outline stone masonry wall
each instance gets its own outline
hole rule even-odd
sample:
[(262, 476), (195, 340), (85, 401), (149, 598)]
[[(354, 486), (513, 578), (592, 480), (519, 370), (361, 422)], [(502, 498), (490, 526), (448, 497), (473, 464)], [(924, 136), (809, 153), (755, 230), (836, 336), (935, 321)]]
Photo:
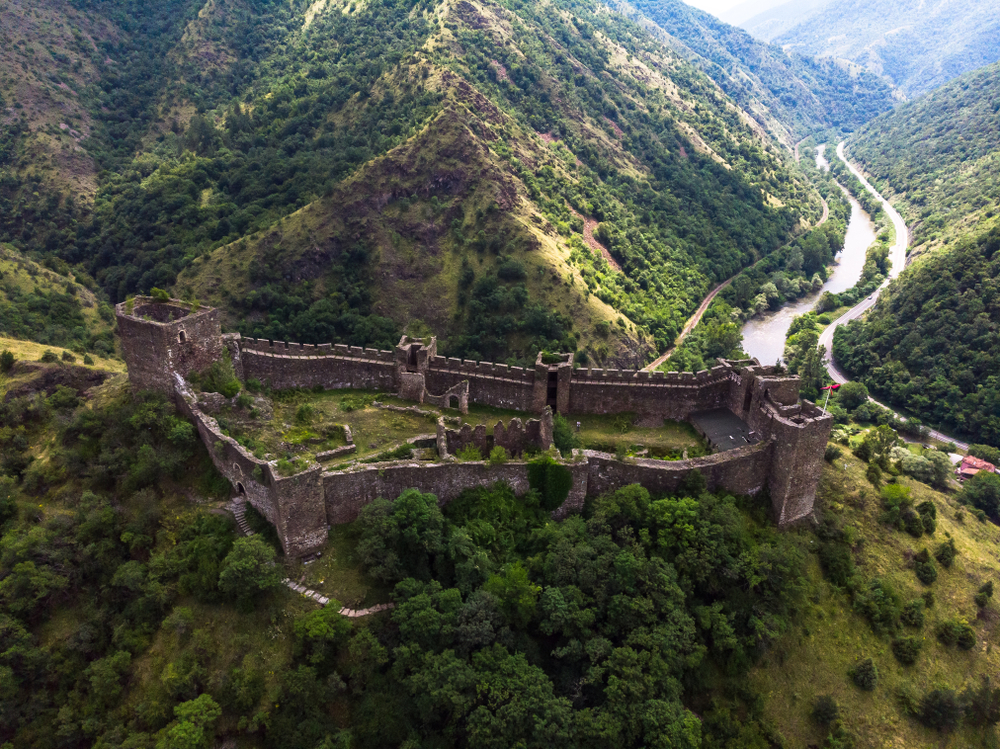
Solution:
[(773, 457), (773, 445), (768, 441), (700, 458), (681, 461), (666, 461), (647, 459), (637, 459), (626, 462), (618, 461), (613, 455), (589, 450), (582, 451), (589, 464), (587, 497), (596, 497), (631, 484), (639, 484), (653, 493), (674, 493), (692, 470), (699, 470), (705, 478), (710, 491), (722, 490), (741, 495), (754, 495), (766, 488)]
[(241, 358), (245, 379), (255, 378), (275, 389), (296, 388), (310, 388), (320, 385), (327, 389), (354, 388), (393, 392), (397, 391), (396, 370), (390, 352), (354, 347), (335, 347), (328, 353), (329, 349), (303, 345), (291, 348), (279, 347), (268, 349), (243, 343), (241, 347)]
[[(436, 463), (397, 462), (366, 466), (322, 474), (327, 517), (331, 524), (349, 523), (356, 519), (362, 508), (377, 498), (395, 499), (406, 489), (413, 488), (436, 495), (440, 504), (447, 504), (467, 488), (490, 486), (498, 482), (508, 483), (519, 497), (529, 490), (527, 462), (511, 462), (501, 465), (493, 465), (487, 462), (458, 462)], [(573, 485), (567, 500), (553, 515), (560, 518), (572, 509), (582, 508), (587, 486), (587, 463), (566, 463), (573, 476)]]
[(193, 370), (202, 370), (221, 357), (223, 349), (218, 309), (206, 308), (192, 314), (188, 307), (176, 302), (156, 303), (145, 297), (135, 297), (131, 314), (127, 312), (128, 302), (121, 302), (116, 307), (116, 315), (123, 354), (128, 368), (130, 383), (134, 390), (153, 390), (172, 395), (174, 390), (173, 371), (186, 375)]
[(276, 528), (286, 554), (299, 557), (317, 550), (327, 541), (327, 526), (320, 467), (316, 465), (311, 469), (290, 477), (277, 476), (272, 464), (255, 458), (233, 439), (223, 434), (215, 419), (203, 413), (197, 406), (197, 400), (182, 377), (174, 373), (175, 397), (179, 410), (193, 421), (214, 465), (231, 483), (236, 490), (242, 489), (249, 502)]

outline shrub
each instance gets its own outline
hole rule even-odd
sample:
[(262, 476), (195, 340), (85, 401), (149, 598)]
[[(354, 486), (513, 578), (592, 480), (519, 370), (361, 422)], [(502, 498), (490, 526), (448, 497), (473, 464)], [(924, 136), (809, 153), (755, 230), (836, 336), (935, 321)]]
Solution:
[(363, 409), (367, 407), (376, 400), (376, 396), (368, 394), (356, 394), (352, 395), (346, 395), (341, 398), (340, 403), (341, 410), (345, 412), (350, 412)]
[(246, 409), (250, 408), (253, 404), (253, 398), (247, 393), (241, 393), (236, 400), (236, 405), (241, 408)]
[(881, 634), (894, 631), (898, 625), (901, 611), (901, 603), (898, 596), (888, 583), (879, 579), (872, 579), (865, 588), (856, 593), (854, 603), (855, 611), (866, 618), (875, 632)]
[(891, 646), (894, 657), (902, 664), (908, 666), (912, 666), (916, 661), (922, 648), (922, 640), (916, 637), (910, 636), (905, 636), (894, 639)]
[(839, 710), (837, 703), (831, 695), (822, 695), (817, 698), (811, 711), (810, 716), (814, 722), (820, 725), (828, 725), (838, 718)]
[(542, 510), (550, 512), (561, 506), (567, 497), (572, 486), (572, 475), (569, 469), (557, 463), (551, 456), (544, 455), (528, 463), (528, 477), (530, 487), (540, 494)]
[(932, 501), (925, 501), (916, 506), (916, 511), (920, 514), (925, 532), (929, 535), (933, 535), (936, 529), (937, 507)]
[(878, 669), (872, 658), (868, 657), (849, 670), (849, 675), (851, 679), (858, 687), (867, 691), (872, 691), (876, 688), (878, 679)]
[(908, 508), (902, 511), (902, 522), (907, 533), (916, 538), (921, 537), (925, 530), (924, 522), (921, 516), (916, 512)]
[(479, 448), (475, 444), (469, 443), (455, 453), (457, 459), (464, 462), (469, 461), (480, 461), (484, 459)]
[(556, 447), (564, 457), (570, 457), (573, 449), (580, 446), (580, 442), (578, 437), (574, 432), (568, 420), (564, 418), (561, 414), (555, 414), (553, 420), (553, 442)]
[(39, 360), (40, 362), (45, 363), (55, 363), (59, 361), (59, 357), (55, 352), (50, 350), (44, 351)]
[(155, 287), (153, 287), (150, 292), (151, 297), (153, 302), (158, 303), (164, 303), (170, 301), (170, 296), (168, 292), (162, 289)]
[(842, 456), (843, 452), (840, 448), (835, 445), (827, 445), (824, 455), (824, 458), (827, 462), (832, 464)]
[(968, 688), (961, 694), (961, 701), (965, 709), (965, 722), (976, 727), (983, 727), (997, 724), (1000, 720), (1000, 688), (996, 689), (992, 687), (989, 677), (983, 675), (981, 684), (978, 689)]
[(901, 622), (905, 625), (909, 627), (918, 629), (923, 627), (925, 622), (924, 607), (924, 601), (921, 599), (917, 599), (905, 605), (901, 614)]
[(947, 569), (951, 567), (957, 554), (957, 550), (953, 539), (950, 539), (946, 542), (941, 544), (937, 549), (934, 556), (941, 565)]
[(500, 445), (496, 445), (492, 449), (489, 456), (489, 462), (493, 465), (501, 465), (507, 463), (509, 459), (508, 453), (504, 447)]
[(10, 350), (4, 350), (0, 355), (0, 372), (7, 373), (11, 370), (15, 362), (15, 356)]
[(69, 351), (63, 351), (61, 355), (62, 361), (70, 363), (75, 362), (76, 358), (74, 354)]
[(295, 413), (295, 421), (299, 424), (307, 424), (313, 421), (317, 412), (313, 405), (306, 403), (299, 406)]
[(93, 358), (88, 354), (84, 354), (83, 361), (84, 365), (92, 366), (95, 363)]
[(259, 393), (262, 389), (262, 385), (259, 379), (255, 378), (250, 378), (246, 380), (245, 386), (248, 391), (252, 393)]
[(922, 724), (942, 732), (954, 730), (960, 724), (964, 714), (964, 706), (953, 689), (938, 688), (927, 694), (920, 702), (918, 718)]
[(824, 576), (831, 582), (842, 587), (847, 586), (855, 573), (854, 562), (850, 551), (845, 545), (830, 541), (824, 541), (819, 548), (819, 559)]
[(936, 633), (937, 639), (943, 644), (949, 646), (954, 645), (964, 650), (970, 650), (976, 645), (976, 634), (972, 627), (964, 619), (958, 618), (940, 623), (937, 628)]
[(914, 570), (917, 577), (923, 585), (930, 585), (936, 580), (938, 575), (936, 566), (931, 559), (928, 551), (924, 549), (915, 556)]
[(876, 464), (872, 463), (868, 467), (866, 471), (866, 479), (874, 486), (880, 486), (882, 479), (882, 471)]
[(984, 608), (993, 594), (994, 590), (994, 586), (993, 581), (988, 581), (980, 587), (974, 598), (977, 607)]
[(221, 359), (217, 360), (200, 373), (191, 373), (188, 378), (191, 382), (204, 392), (216, 392), (221, 394), (226, 398), (231, 398), (237, 395), (241, 389), (241, 385), (235, 374), (230, 356), (227, 349)]

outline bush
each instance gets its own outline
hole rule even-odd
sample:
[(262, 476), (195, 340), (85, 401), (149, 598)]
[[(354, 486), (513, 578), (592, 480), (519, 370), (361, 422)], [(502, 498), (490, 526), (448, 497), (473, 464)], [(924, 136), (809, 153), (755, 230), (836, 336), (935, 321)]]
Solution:
[(866, 471), (866, 478), (872, 485), (877, 487), (881, 484), (882, 478), (882, 471), (876, 464), (872, 463), (868, 467)]
[(876, 688), (878, 679), (878, 669), (872, 658), (869, 657), (859, 663), (848, 672), (851, 679), (858, 687), (867, 691), (872, 691)]
[(847, 586), (855, 574), (854, 562), (850, 551), (845, 545), (830, 541), (825, 541), (819, 546), (819, 559), (824, 576), (833, 584), (843, 587)]
[(299, 406), (295, 413), (295, 422), (302, 425), (310, 423), (313, 421), (316, 415), (316, 410), (313, 405), (306, 403)]
[(63, 351), (61, 355), (61, 360), (65, 362), (71, 363), (76, 361), (75, 355), (69, 351)]
[(504, 447), (496, 444), (492, 449), (489, 456), (489, 461), (491, 465), (501, 465), (507, 463), (509, 459), (508, 453)]
[(248, 409), (253, 406), (253, 398), (247, 393), (241, 393), (236, 400), (236, 405), (241, 408)]
[(955, 691), (950, 689), (938, 688), (929, 693), (921, 700), (918, 715), (920, 722), (924, 725), (944, 732), (953, 730), (958, 727), (962, 720), (964, 713), (964, 706)]
[(937, 549), (934, 556), (941, 565), (947, 569), (951, 567), (957, 554), (957, 549), (952, 538), (946, 542), (941, 544)]
[(94, 360), (89, 354), (85, 354), (83, 358), (83, 362), (85, 366), (86, 365), (90, 366), (94, 364)]
[(910, 602), (904, 606), (901, 616), (901, 622), (905, 625), (912, 628), (919, 629), (923, 627), (925, 622), (924, 607), (924, 602), (921, 598)]
[(478, 447), (474, 443), (469, 443), (456, 452), (455, 456), (458, 460), (463, 462), (482, 461), (483, 457)]
[(1000, 720), (1000, 690), (992, 687), (989, 677), (983, 675), (981, 684), (978, 689), (968, 688), (961, 694), (961, 701), (965, 709), (965, 722), (976, 727), (983, 727), (997, 724)]
[(580, 446), (580, 442), (578, 437), (574, 432), (569, 422), (560, 414), (555, 414), (553, 420), (553, 442), (556, 447), (564, 457), (570, 457), (573, 449)]
[(59, 361), (59, 357), (55, 352), (50, 350), (44, 351), (39, 360), (40, 362), (45, 363), (55, 363)]
[(938, 574), (936, 566), (931, 559), (928, 551), (924, 549), (915, 556), (914, 570), (917, 577), (923, 585), (930, 585), (936, 581)]
[(976, 644), (977, 639), (974, 629), (964, 619), (959, 618), (947, 621), (939, 624), (936, 631), (936, 635), (939, 641), (948, 646), (954, 645), (964, 650), (971, 650)]
[(0, 355), (0, 372), (7, 373), (11, 370), (15, 362), (15, 356), (10, 350), (4, 350)]
[(530, 462), (528, 466), (529, 486), (540, 494), (542, 510), (550, 512), (561, 506), (567, 497), (572, 486), (572, 475), (569, 469), (559, 464), (551, 456), (545, 455)]
[(915, 664), (920, 652), (922, 648), (922, 640), (916, 637), (910, 636), (905, 636), (894, 639), (891, 646), (893, 654), (899, 663), (908, 666)]
[(262, 385), (259, 379), (255, 378), (250, 378), (246, 380), (245, 386), (248, 391), (252, 393), (259, 393), (262, 389)]
[(897, 627), (901, 612), (901, 603), (898, 596), (888, 583), (879, 579), (872, 579), (865, 588), (856, 593), (854, 603), (854, 610), (867, 619), (875, 633), (882, 634), (894, 631)]
[(980, 587), (974, 598), (977, 607), (984, 608), (993, 594), (994, 590), (994, 586), (993, 581), (988, 581)]
[(843, 452), (840, 448), (835, 445), (827, 445), (824, 455), (824, 458), (827, 462), (832, 464), (842, 456)]
[(153, 287), (150, 292), (151, 297), (153, 302), (158, 303), (164, 303), (170, 301), (170, 296), (168, 292), (162, 289), (155, 287)]
[(811, 711), (810, 716), (814, 722), (820, 725), (828, 725), (837, 719), (839, 713), (839, 709), (837, 704), (831, 695), (823, 695), (818, 697)]
[(230, 356), (227, 349), (221, 359), (217, 360), (200, 373), (191, 373), (188, 379), (203, 392), (214, 392), (222, 394), (226, 398), (231, 398), (237, 395), (241, 389), (241, 385), (235, 374)]
[(341, 410), (348, 413), (356, 410), (360, 410), (365, 408), (375, 401), (376, 396), (368, 394), (358, 394), (354, 395), (346, 395), (341, 398), (340, 403)]

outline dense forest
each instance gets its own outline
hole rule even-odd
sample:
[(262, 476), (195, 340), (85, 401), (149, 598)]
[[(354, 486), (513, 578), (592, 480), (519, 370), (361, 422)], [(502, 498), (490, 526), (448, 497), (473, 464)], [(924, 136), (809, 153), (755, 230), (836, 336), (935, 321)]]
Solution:
[(1000, 445), (1000, 404), (994, 396), (1000, 363), (997, 248), (1000, 197), (993, 177), (1000, 149), (995, 136), (1000, 126), (1000, 92), (996, 65), (963, 77), (870, 123), (849, 141), (851, 152), (872, 176), (877, 187), (899, 204), (913, 233), (912, 262), (869, 317), (836, 331), (834, 357), (844, 368), (893, 405), (974, 441)]
[(834, 339), (834, 356), (847, 372), (860, 378), (870, 389), (926, 421), (977, 441), (1000, 446), (1000, 401), (998, 397), (1000, 350), (1000, 231), (995, 229), (979, 237), (959, 242), (948, 251), (935, 253), (909, 269), (882, 297), (879, 306), (863, 321), (855, 321), (837, 330)]
[[(316, 342), (335, 339), (381, 346), (409, 326), (433, 328), (448, 354), (525, 361), (537, 347), (573, 348), (593, 360), (634, 361), (670, 343), (702, 292), (789, 240), (801, 216), (814, 220), (820, 205), (804, 179), (714, 83), (639, 24), (589, 2), (452, 4), (430, 2), (357, 4), (345, 12), (255, 1), (236, 8), (176, 0), (147, 13), (142, 3), (96, 0), (79, 7), (108, 26), (89, 51), (71, 36), (75, 15), (62, 37), (48, 31), (45, 54), (78, 90), (86, 111), (66, 126), (34, 123), (43, 103), (9, 111), (3, 150), (3, 237), (21, 249), (39, 250), (85, 266), (113, 302), (155, 286), (176, 288), (224, 307), (230, 324), (249, 334)], [(59, 199), (57, 169), (37, 168), (35, 144), (44, 132), (93, 165), (93, 201)], [(8, 35), (20, 63), (31, 60), (16, 23)], [(7, 77), (8, 97), (29, 98)]]

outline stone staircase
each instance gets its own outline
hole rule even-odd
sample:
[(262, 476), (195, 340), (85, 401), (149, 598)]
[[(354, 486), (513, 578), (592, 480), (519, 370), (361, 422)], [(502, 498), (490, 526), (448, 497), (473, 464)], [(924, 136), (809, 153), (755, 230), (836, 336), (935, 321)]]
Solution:
[[(233, 497), (226, 507), (233, 515), (242, 534), (248, 537), (254, 535), (245, 516), (246, 500), (241, 496)], [(296, 583), (286, 577), (282, 583), (291, 590), (313, 600), (322, 606), (326, 606), (331, 600), (318, 592)], [(391, 609), (395, 606), (391, 603), (377, 605), (366, 609), (356, 610), (342, 607), (338, 613), (349, 618), (357, 618)]]

